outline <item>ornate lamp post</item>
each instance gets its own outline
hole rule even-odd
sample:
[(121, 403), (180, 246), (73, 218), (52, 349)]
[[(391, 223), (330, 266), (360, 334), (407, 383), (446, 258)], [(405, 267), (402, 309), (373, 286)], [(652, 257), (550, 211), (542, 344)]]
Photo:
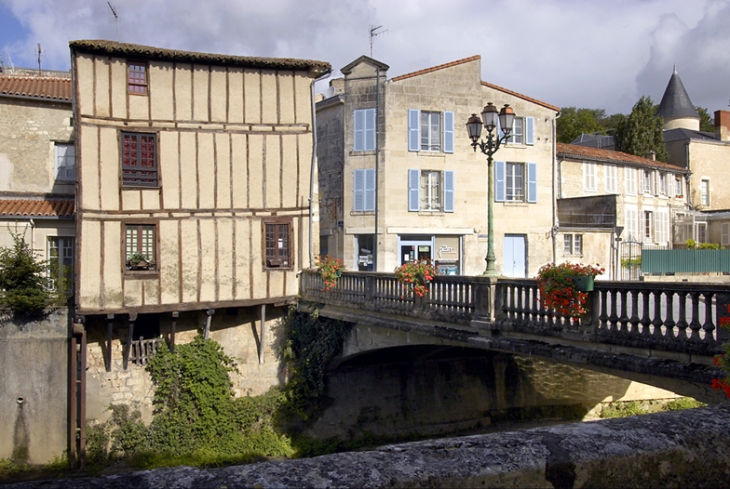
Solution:
[[(483, 108), (481, 121), (477, 114), (472, 114), (466, 124), (469, 137), (475, 152), (478, 146), (487, 157), (488, 165), (488, 246), (486, 258), (486, 268), (483, 276), (497, 276), (495, 265), (496, 258), (494, 252), (493, 213), (494, 187), (493, 164), (493, 156), (498, 150), (503, 142), (509, 137), (515, 116), (514, 112), (510, 106), (506, 104), (500, 111), (490, 102)], [(488, 133), (487, 140), (480, 140), (482, 124)], [(496, 130), (498, 121), (503, 133), (503, 137), (498, 135)]]

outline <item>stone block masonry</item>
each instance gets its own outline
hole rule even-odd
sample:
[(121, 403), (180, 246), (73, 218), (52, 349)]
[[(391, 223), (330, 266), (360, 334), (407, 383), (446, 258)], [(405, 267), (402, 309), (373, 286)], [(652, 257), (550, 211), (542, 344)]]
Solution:
[[(538, 487), (551, 488), (678, 487), (713, 488), (730, 486), (730, 445), (726, 441), (730, 429), (730, 408), (723, 406), (525, 430), (386, 446), (369, 451), (342, 453), (319, 457), (204, 470), (187, 467), (170, 468), (95, 478), (45, 481), (41, 484), (44, 489), (76, 488), (80, 489), (165, 488), (241, 488), (258, 487), (299, 488), (472, 487)], [(39, 481), (8, 486), (18, 488), (40, 487)]]

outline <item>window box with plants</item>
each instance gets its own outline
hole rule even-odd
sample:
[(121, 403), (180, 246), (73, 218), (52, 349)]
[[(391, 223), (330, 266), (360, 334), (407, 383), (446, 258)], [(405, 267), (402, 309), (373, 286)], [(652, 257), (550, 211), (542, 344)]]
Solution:
[(586, 314), (585, 306), (588, 298), (588, 292), (592, 291), (595, 277), (603, 273), (605, 269), (597, 265), (574, 264), (567, 262), (558, 265), (551, 263), (544, 265), (538, 272), (537, 280), (542, 306), (563, 317), (578, 318)]
[(136, 252), (128, 256), (126, 263), (126, 268), (129, 270), (154, 270), (154, 261), (150, 260), (147, 256), (138, 252)]

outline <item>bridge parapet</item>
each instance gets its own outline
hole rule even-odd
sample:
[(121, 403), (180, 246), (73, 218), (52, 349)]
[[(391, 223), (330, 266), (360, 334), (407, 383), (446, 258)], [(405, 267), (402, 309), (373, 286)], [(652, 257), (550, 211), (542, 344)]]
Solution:
[(629, 282), (597, 281), (587, 303), (588, 314), (580, 318), (563, 317), (542, 306), (536, 280), (463, 276), (436, 276), (430, 286), (430, 292), (422, 298), (402, 288), (393, 274), (366, 272), (344, 272), (335, 287), (326, 292), (321, 277), (313, 270), (305, 270), (301, 278), (301, 297), (307, 301), (461, 325), (468, 325), (487, 330), (493, 334), (522, 333), (537, 337), (596, 343), (705, 357), (704, 364), (711, 364), (711, 356), (722, 352), (722, 344), (729, 339), (728, 331), (718, 327), (730, 313), (725, 305), (730, 301), (730, 287), (719, 284)]

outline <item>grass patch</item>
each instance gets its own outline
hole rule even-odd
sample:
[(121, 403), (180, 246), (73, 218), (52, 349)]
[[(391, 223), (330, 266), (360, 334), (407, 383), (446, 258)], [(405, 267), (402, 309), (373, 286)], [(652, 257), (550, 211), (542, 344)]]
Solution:
[(620, 418), (666, 411), (671, 411), (689, 409), (706, 406), (707, 405), (692, 398), (685, 397), (666, 402), (662, 401), (641, 401), (611, 402), (604, 406), (600, 414), (600, 418), (608, 419), (609, 418)]

